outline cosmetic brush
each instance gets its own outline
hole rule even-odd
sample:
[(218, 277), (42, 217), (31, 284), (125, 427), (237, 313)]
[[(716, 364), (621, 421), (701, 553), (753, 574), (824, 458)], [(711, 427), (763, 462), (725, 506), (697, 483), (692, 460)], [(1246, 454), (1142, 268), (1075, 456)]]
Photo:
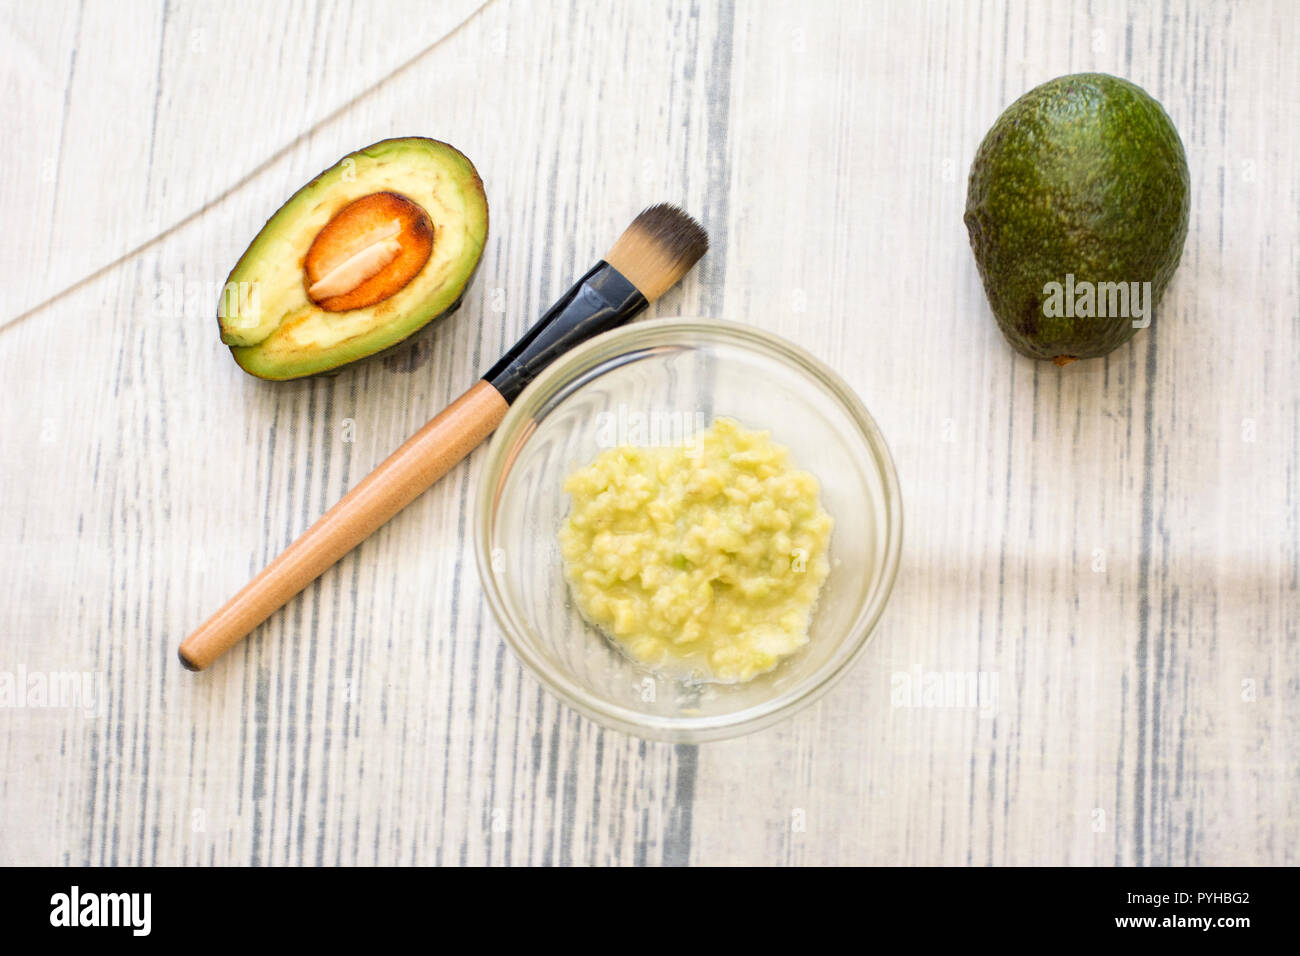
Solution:
[(695, 220), (675, 206), (660, 203), (642, 211), (599, 262), (574, 284), (478, 382), (405, 442), (179, 646), (180, 661), (191, 670), (203, 670), (432, 485), (495, 430), (518, 395), (552, 361), (581, 342), (630, 320), (677, 283), (708, 249), (707, 233)]

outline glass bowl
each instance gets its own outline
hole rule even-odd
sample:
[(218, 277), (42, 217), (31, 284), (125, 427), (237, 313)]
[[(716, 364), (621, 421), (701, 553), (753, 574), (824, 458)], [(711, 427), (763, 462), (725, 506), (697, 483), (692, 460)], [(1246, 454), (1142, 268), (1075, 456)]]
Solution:
[[(827, 366), (782, 339), (748, 326), (708, 319), (661, 319), (634, 323), (595, 338), (554, 361), (515, 401), (491, 442), (475, 508), (476, 559), (487, 599), (510, 646), (542, 683), (566, 703), (604, 725), (647, 738), (691, 742), (734, 736), (761, 728), (813, 701), (843, 675), (866, 645), (890, 595), (900, 559), (902, 520), (897, 474), (882, 435), (856, 394)], [(831, 569), (812, 619), (809, 643), (771, 671), (743, 684), (689, 682), (654, 672), (631, 660), (580, 615), (571, 600), (556, 536), (570, 505), (562, 486), (567, 475), (606, 448), (625, 443), (658, 444), (686, 438), (719, 416), (733, 417), (748, 428), (769, 430), (774, 440), (790, 449), (793, 465), (812, 473), (820, 482), (822, 505), (834, 521), (829, 550)]]

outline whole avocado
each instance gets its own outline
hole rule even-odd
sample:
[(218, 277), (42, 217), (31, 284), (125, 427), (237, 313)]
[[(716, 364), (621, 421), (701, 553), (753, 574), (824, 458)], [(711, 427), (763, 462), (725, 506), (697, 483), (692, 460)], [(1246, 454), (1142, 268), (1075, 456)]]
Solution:
[(1063, 365), (1074, 359), (1105, 356), (1146, 325), (1180, 260), (1190, 221), (1189, 174), (1183, 144), (1172, 122), (1158, 102), (1133, 83), (1107, 74), (1087, 73), (1059, 77), (1034, 88), (1008, 107), (984, 138), (971, 167), (964, 220), (989, 303), (1006, 338), (1021, 354)]

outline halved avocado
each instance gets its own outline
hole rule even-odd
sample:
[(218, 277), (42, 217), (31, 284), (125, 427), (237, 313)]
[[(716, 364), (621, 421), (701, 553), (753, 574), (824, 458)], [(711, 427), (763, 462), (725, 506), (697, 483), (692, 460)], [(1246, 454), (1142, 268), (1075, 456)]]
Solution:
[(296, 192), (268, 221), (241, 257), (227, 280), (219, 310), (221, 337), (242, 369), (262, 379), (293, 379), (333, 370), (391, 347), (457, 306), (480, 261), (488, 230), (488, 210), (483, 185), (472, 163), (453, 146), (424, 137), (385, 140), (348, 155)]

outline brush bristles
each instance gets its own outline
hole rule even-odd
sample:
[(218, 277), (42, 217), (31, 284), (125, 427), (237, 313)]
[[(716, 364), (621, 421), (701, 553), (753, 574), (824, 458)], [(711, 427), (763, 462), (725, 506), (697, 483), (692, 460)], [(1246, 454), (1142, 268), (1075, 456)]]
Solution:
[(634, 285), (652, 303), (679, 281), (708, 250), (708, 237), (703, 227), (690, 216), (673, 204), (660, 203), (643, 210), (614, 244), (604, 258)]

